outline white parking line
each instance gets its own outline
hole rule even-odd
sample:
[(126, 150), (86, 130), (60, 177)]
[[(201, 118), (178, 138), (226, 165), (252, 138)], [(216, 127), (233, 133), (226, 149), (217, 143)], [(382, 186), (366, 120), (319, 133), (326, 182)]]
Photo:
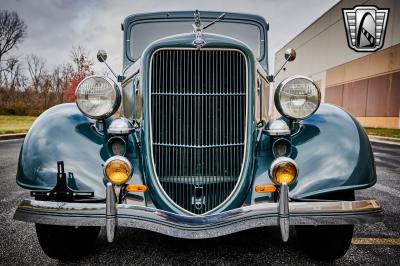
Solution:
[(399, 142), (389, 141), (384, 140), (370, 139), (370, 142), (374, 142), (379, 143), (387, 144), (399, 146), (400, 144)]
[(352, 244), (361, 245), (390, 245), (399, 246), (400, 244), (400, 238), (358, 238), (356, 237), (352, 239)]
[(378, 183), (373, 186), (373, 188), (374, 188), (381, 191), (385, 192), (392, 195), (392, 196), (399, 197), (400, 197), (400, 191), (396, 189), (391, 188), (384, 185), (378, 184)]
[(397, 169), (399, 166), (399, 164), (398, 163), (394, 163), (387, 161), (389, 160), (383, 159), (378, 158), (380, 157), (375, 156), (375, 162), (377, 163), (381, 163), (387, 165), (385, 166), (389, 166), (393, 168), (393, 169)]

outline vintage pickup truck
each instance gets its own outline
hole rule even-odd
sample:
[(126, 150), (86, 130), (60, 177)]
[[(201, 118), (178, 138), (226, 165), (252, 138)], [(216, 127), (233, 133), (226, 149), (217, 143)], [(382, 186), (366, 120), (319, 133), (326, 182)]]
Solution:
[[(376, 183), (374, 159), (368, 137), (358, 122), (347, 112), (335, 106), (321, 103), (320, 90), (309, 77), (294, 76), (284, 80), (272, 91), (275, 75), (268, 70), (267, 34), (269, 26), (262, 17), (248, 14), (191, 11), (138, 14), (127, 17), (122, 25), (123, 35), (123, 73), (114, 77), (90, 76), (83, 80), (76, 89), (76, 103), (62, 104), (47, 110), (35, 122), (26, 136), (20, 155), (17, 176), (18, 185), (31, 191), (31, 198), (21, 202), (15, 213), (14, 219), (35, 223), (40, 245), (48, 256), (62, 260), (78, 259), (89, 253), (96, 241), (101, 227), (105, 227), (108, 241), (113, 242), (117, 227), (122, 226), (149, 230), (174, 237), (196, 239), (217, 237), (257, 227), (279, 226), (283, 242), (289, 239), (289, 226), (295, 225), (295, 234), (308, 254), (314, 258), (330, 260), (343, 256), (350, 245), (355, 224), (379, 222), (382, 217), (382, 208), (376, 200), (355, 200), (354, 191), (370, 187)], [(286, 63), (295, 59), (296, 52), (290, 48), (285, 55)], [(106, 64), (107, 54), (101, 50), (96, 57)], [(281, 117), (271, 116), (275, 107)]]

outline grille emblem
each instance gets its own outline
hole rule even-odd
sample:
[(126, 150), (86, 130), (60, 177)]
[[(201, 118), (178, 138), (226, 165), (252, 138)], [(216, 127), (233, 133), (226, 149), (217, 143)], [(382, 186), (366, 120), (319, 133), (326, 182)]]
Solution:
[(192, 198), (192, 203), (195, 207), (197, 210), (201, 210), (206, 203), (206, 200), (203, 193), (203, 188), (204, 187), (196, 185), (194, 189), (195, 189), (195, 192)]
[(343, 9), (343, 14), (345, 26), (347, 33), (347, 40), (350, 48), (358, 52), (372, 52), (382, 48), (383, 47), (385, 34), (389, 12), (389, 9), (380, 9), (374, 6), (357, 6), (352, 9)]
[(203, 39), (202, 39), (201, 35), (199, 36), (196, 35), (196, 38), (192, 43), (195, 47), (199, 49), (203, 47), (205, 44), (206, 46), (206, 41)]

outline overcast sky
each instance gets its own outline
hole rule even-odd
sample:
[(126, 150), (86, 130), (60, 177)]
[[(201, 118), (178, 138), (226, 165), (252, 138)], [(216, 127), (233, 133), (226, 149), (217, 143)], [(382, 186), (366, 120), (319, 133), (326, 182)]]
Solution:
[[(271, 70), (275, 52), (339, 1), (335, 0), (300, 0), (296, 1), (268, 0), (249, 0), (245, 1), (229, 0), (199, 0), (193, 1), (163, 0), (113, 0), (87, 0), (83, 1), (71, 0), (1, 0), (0, 9), (4, 9), (17, 11), (24, 20), (28, 26), (28, 36), (15, 53), (22, 57), (27, 54), (34, 53), (46, 59), (49, 68), (56, 64), (69, 61), (71, 47), (80, 45), (86, 48), (94, 59), (98, 49), (104, 49), (108, 52), (110, 65), (119, 73), (122, 68), (122, 33), (119, 26), (126, 16), (136, 13), (181, 10), (200, 10), (237, 12), (258, 14), (264, 17), (270, 25), (269, 38), (269, 60)], [(95, 61), (95, 70), (102, 72), (103, 66)]]

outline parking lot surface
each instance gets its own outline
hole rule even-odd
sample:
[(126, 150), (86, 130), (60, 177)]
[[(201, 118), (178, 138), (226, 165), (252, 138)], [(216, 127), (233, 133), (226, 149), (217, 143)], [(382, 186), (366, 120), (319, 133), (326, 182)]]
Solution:
[[(150, 265), (161, 264), (168, 265), (172, 264), (191, 265), (201, 264), (236, 265), (271, 264), (309, 265), (322, 263), (310, 259), (302, 253), (301, 247), (297, 241), (292, 228), (289, 243), (281, 243), (279, 228), (261, 228), (238, 233), (220, 238), (201, 240), (186, 240), (173, 238), (150, 232), (129, 228), (119, 228), (118, 234), (114, 243), (108, 245), (104, 230), (100, 234), (94, 251), (86, 258), (77, 263), (82, 264), (143, 264)], [(372, 142), (375, 156), (378, 178), (378, 182), (374, 187), (356, 192), (356, 199), (377, 198), (384, 207), (385, 217), (383, 222), (371, 225), (356, 226), (353, 242), (347, 254), (335, 263), (341, 265), (400, 265), (400, 145)], [(12, 220), (16, 206), (24, 198), (29, 197), (29, 192), (17, 186), (15, 180), (19, 151), (23, 140), (12, 140), (10, 141), (0, 141), (0, 242), (0, 264), (6, 265), (45, 264), (60, 264), (61, 262), (48, 258), (41, 249), (37, 240), (34, 225)]]

